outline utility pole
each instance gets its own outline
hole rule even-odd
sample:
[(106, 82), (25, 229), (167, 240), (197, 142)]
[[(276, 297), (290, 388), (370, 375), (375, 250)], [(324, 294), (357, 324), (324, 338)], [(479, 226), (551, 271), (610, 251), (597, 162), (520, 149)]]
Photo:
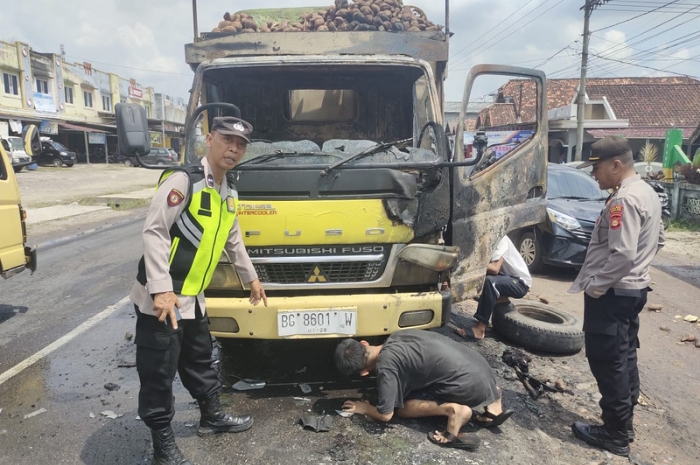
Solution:
[(586, 77), (588, 58), (588, 51), (590, 34), (589, 27), (589, 22), (592, 11), (610, 0), (586, 0), (586, 4), (580, 9), (584, 10), (584, 23), (583, 42), (581, 68), (580, 81), (577, 99), (577, 130), (576, 149), (574, 161), (578, 161), (582, 160), (582, 154), (585, 112), (586, 81)]

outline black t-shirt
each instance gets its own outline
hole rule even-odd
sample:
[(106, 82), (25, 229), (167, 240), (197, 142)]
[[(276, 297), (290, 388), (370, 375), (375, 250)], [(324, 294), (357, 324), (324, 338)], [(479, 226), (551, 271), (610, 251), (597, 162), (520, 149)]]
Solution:
[(470, 348), (437, 333), (423, 330), (404, 330), (392, 334), (385, 342), (378, 356), (377, 363), (378, 411), (383, 414), (391, 413), (395, 408), (402, 408), (405, 400), (417, 391), (425, 391), (435, 398), (444, 402), (455, 402), (472, 407), (487, 405), (499, 398), (491, 368), (481, 354)]

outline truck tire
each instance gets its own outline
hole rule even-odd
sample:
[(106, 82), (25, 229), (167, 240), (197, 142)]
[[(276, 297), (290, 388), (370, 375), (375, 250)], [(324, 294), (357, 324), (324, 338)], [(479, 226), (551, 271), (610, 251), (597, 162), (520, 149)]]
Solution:
[(15, 173), (19, 173), (24, 167), (25, 166), (13, 166), (13, 170)]
[(528, 301), (515, 304), (502, 304), (495, 307), (492, 320), (493, 327), (503, 337), (528, 349), (557, 354), (573, 354), (579, 352), (584, 344), (584, 335), (581, 321), (573, 315), (553, 307), (536, 302)]
[(59, 168), (63, 166), (63, 161), (62, 163), (61, 159), (56, 157), (52, 159), (52, 165), (57, 168)]

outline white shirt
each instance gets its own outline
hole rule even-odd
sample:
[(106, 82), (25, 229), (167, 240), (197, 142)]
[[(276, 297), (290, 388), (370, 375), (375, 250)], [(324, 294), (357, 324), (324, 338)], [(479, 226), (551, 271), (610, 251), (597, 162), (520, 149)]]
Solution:
[(503, 258), (503, 262), (501, 266), (501, 271), (506, 275), (520, 278), (529, 288), (532, 284), (532, 279), (527, 266), (522, 257), (508, 236), (504, 236), (499, 242), (493, 252), (490, 261), (494, 262)]

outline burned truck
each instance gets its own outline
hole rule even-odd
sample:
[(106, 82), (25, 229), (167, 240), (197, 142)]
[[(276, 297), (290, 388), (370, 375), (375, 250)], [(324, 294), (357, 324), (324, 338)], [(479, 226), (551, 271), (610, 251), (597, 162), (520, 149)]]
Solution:
[[(245, 245), (268, 296), (268, 307), (250, 305), (247, 291), (225, 254), (220, 260), (206, 294), (211, 333), (216, 337), (264, 339), (383, 336), (404, 328), (434, 328), (448, 323), (453, 302), (472, 296), (482, 283), (492, 246), (508, 232), (543, 220), (547, 143), (545, 76), (539, 71), (503, 66), (479, 66), (469, 73), (453, 150), (448, 141), (443, 106), (450, 36), (448, 27), (383, 27), (320, 28), (276, 27), (292, 15), (304, 19), (303, 11), (283, 9), (242, 12), (227, 16), (250, 30), (227, 26), (195, 36), (194, 42), (185, 46), (186, 61), (195, 72), (188, 108), (183, 160), (193, 164), (207, 152), (202, 140), (215, 116), (233, 115), (236, 108), (255, 127), (245, 157), (230, 174), (239, 194), (238, 217)], [(527, 130), (528, 136), (504, 151), (492, 146), (469, 151), (469, 94), (482, 95), (483, 86), (471, 92), (479, 78), (488, 87), (492, 78), (529, 81), (536, 109), (527, 122), (480, 117), (480, 130), (491, 127), (504, 131)], [(421, 11), (392, 2), (366, 1), (361, 4), (398, 5), (400, 21), (409, 14), (419, 18)], [(317, 14), (326, 20), (330, 10)]]

